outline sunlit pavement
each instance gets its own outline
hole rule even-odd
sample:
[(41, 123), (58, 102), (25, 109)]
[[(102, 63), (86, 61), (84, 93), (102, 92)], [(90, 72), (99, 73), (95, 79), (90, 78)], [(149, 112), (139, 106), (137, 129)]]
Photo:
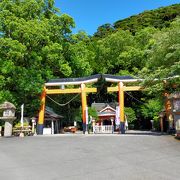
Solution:
[(48, 136), (44, 136), (26, 137), (22, 138), (18, 137), (6, 138), (0, 138), (0, 180), (80, 180), (114, 180), (125, 180), (129, 179), (144, 180), (146, 179), (179, 180), (180, 154), (180, 141), (177, 140), (172, 136), (162, 134), (148, 131), (128, 131), (125, 135), (114, 133), (116, 134), (94, 134), (84, 135), (80, 132), (73, 134), (67, 134)]

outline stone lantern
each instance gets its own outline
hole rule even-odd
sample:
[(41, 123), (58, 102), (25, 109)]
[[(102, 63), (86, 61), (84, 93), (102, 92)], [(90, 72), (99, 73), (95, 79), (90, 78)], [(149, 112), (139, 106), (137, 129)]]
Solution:
[(0, 112), (1, 112), (0, 116), (0, 120), (1, 120), (5, 121), (4, 134), (5, 137), (8, 137), (12, 135), (13, 122), (16, 118), (15, 115), (15, 111), (16, 107), (11, 103), (6, 101), (5, 103), (4, 101), (4, 103), (0, 105)]

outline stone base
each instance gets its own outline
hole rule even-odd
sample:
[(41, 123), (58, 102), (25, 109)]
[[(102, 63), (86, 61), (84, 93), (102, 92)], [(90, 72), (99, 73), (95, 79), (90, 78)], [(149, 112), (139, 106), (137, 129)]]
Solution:
[(37, 127), (37, 134), (39, 135), (43, 135), (43, 131), (44, 125), (42, 124), (38, 124)]
[(120, 128), (121, 134), (125, 134), (125, 122), (121, 122), (120, 124)]
[(4, 135), (4, 137), (8, 137), (12, 136), (12, 135), (13, 121), (5, 121)]
[(20, 137), (24, 137), (24, 133), (22, 131), (19, 136)]

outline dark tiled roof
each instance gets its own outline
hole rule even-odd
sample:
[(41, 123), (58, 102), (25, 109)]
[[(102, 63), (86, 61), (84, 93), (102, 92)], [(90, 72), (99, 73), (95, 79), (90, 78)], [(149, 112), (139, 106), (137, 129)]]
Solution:
[(64, 82), (73, 82), (84, 81), (93, 79), (97, 78), (98, 79), (105, 78), (103, 79), (107, 78), (111, 78), (119, 80), (130, 80), (134, 79), (133, 77), (129, 76), (119, 76), (115, 75), (103, 74), (98, 74), (90, 76), (86, 77), (72, 78), (66, 78), (52, 79), (47, 82), (48, 83)]
[(106, 103), (92, 103), (91, 107), (95, 108), (97, 112), (98, 112), (105, 108), (107, 105)]
[(49, 80), (47, 83), (62, 82), (70, 82), (83, 81), (90, 80), (96, 78), (100, 79), (101, 77), (101, 75), (99, 74), (90, 76), (86, 77), (74, 78), (67, 78), (53, 79)]
[(116, 105), (117, 107), (118, 103), (93, 103), (92, 102), (91, 107), (94, 107), (97, 111), (98, 112), (102, 110), (108, 106), (109, 106), (114, 109), (116, 109)]
[(46, 105), (45, 112), (45, 119), (47, 117), (58, 118), (56, 119), (63, 118), (63, 116), (59, 115), (53, 111), (53, 109), (47, 106)]
[(102, 75), (102, 78), (111, 78), (119, 80), (128, 80), (135, 79), (131, 76), (123, 76), (113, 75), (106, 74)]

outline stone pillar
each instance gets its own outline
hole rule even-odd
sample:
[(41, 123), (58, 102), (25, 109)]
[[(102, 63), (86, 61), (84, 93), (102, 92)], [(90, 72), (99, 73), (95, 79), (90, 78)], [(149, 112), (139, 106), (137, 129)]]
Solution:
[(35, 118), (32, 118), (32, 133), (35, 134), (35, 122), (36, 124)]
[(112, 118), (111, 120), (112, 131), (112, 135), (114, 132), (114, 120)]
[(4, 133), (4, 137), (8, 137), (12, 136), (12, 135), (13, 121), (9, 120), (6, 120), (5, 123)]
[(152, 125), (152, 130), (154, 130), (154, 120), (150, 120), (150, 121)]

